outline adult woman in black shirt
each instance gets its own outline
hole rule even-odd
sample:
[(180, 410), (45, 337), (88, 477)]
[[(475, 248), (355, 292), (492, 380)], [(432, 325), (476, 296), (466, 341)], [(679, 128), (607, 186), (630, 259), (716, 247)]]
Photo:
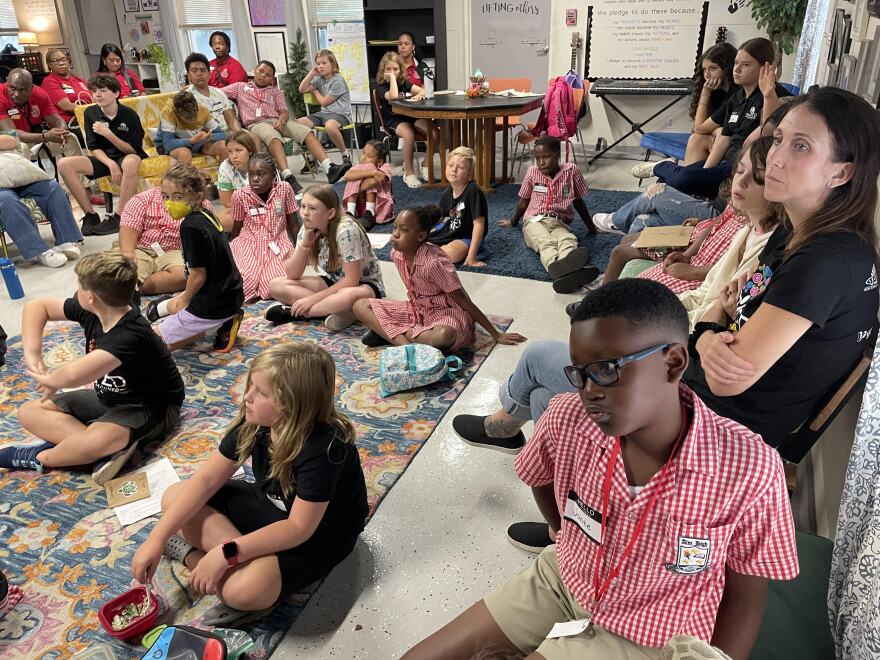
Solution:
[(880, 115), (858, 95), (827, 86), (791, 101), (774, 133), (774, 144), (768, 155), (765, 178), (765, 198), (784, 205), (791, 227), (777, 229), (760, 256), (758, 268), (748, 281), (733, 283), (696, 326), (691, 338), (691, 358), (685, 380), (713, 410), (746, 425), (776, 447), (806, 419), (816, 402), (839, 384), (852, 369), (876, 332), (878, 304), (874, 219), (877, 202), (877, 182), (880, 171)]

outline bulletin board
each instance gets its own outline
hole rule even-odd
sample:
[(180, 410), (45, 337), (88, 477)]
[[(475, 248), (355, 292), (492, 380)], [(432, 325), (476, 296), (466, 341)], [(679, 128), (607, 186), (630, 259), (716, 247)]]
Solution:
[[(131, 47), (141, 51), (154, 43), (164, 43), (164, 34), (158, 9), (153, 10), (147, 9), (154, 5), (148, 0), (116, 0), (117, 16), (122, 19), (119, 27), (123, 45), (126, 51)], [(126, 11), (137, 6), (141, 8), (137, 11)], [(126, 52), (126, 60), (130, 57)]]
[(592, 4), (588, 54), (589, 67), (587, 74), (589, 78), (642, 79), (662, 79), (691, 78), (694, 74), (697, 59), (700, 55), (701, 41), (705, 17), (704, 0), (598, 0)]
[(367, 56), (364, 23), (332, 23), (327, 26), (327, 48), (333, 52), (339, 63), (340, 71), (348, 86), (352, 103), (368, 104), (370, 102), (369, 75), (367, 68)]
[(31, 31), (36, 33), (40, 46), (59, 45), (64, 43), (61, 32), (55, 0), (26, 0), (28, 1), (15, 3), (15, 11), (19, 29), (23, 31)]

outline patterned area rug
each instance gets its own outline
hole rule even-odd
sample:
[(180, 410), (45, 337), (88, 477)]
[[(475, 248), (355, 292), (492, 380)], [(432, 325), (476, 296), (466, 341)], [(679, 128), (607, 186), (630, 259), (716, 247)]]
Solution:
[[(156, 518), (149, 518), (122, 529), (103, 492), (85, 472), (53, 471), (46, 473), (0, 471), (0, 563), (10, 582), (24, 588), (24, 600), (0, 621), (0, 657), (7, 659), (65, 658), (97, 642), (111, 642), (119, 659), (140, 658), (144, 649), (112, 640), (101, 627), (96, 614), (102, 604), (134, 585), (130, 572), (131, 556), (145, 539)], [(333, 355), (337, 365), (338, 405), (353, 421), (358, 431), (358, 446), (367, 483), (371, 513), (394, 484), (495, 345), (480, 328), (472, 350), (460, 352), (466, 367), (456, 382), (437, 384), (425, 389), (381, 398), (377, 382), (379, 350), (365, 348), (358, 339), (363, 330), (359, 325), (334, 334), (317, 322), (276, 328), (261, 318), (267, 303), (249, 306), (236, 348), (228, 354), (213, 353), (207, 343), (175, 354), (188, 391), (176, 435), (135, 458), (125, 470), (163, 455), (171, 460), (181, 478), (186, 478), (211, 454), (238, 408), (246, 380), (248, 362), (263, 349), (281, 340), (315, 341)], [(188, 589), (186, 568), (162, 559), (153, 587), (165, 604), (159, 622), (198, 625), (205, 610), (217, 602), (213, 596), (199, 598)], [(32, 439), (19, 425), (14, 414), (17, 406), (34, 396), (32, 383), (24, 374), (20, 337), (10, 341), (6, 367), (0, 373), (0, 445)], [(314, 585), (305, 593), (296, 594), (278, 605), (271, 615), (245, 628), (257, 644), (247, 657), (268, 658), (318, 585)], [(51, 367), (83, 355), (84, 343), (77, 324), (51, 324), (44, 343), (47, 364)], [(494, 324), (506, 328), (512, 319), (493, 317)]]

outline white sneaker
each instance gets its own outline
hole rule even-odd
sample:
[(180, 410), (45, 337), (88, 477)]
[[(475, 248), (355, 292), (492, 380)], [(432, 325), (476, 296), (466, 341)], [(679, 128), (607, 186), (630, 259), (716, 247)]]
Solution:
[(356, 315), (351, 311), (333, 314), (326, 317), (324, 322), (327, 327), (335, 331), (340, 331), (352, 325), (357, 319)]
[(414, 174), (410, 174), (403, 177), (404, 182), (409, 188), (414, 189), (422, 187), (422, 183), (418, 177)]
[(53, 268), (63, 267), (67, 262), (67, 257), (63, 254), (52, 249), (49, 249), (37, 256), (31, 261), (36, 261), (45, 266)]
[(599, 232), (604, 233), (624, 234), (625, 233), (614, 225), (612, 219), (614, 214), (610, 213), (595, 213), (591, 216), (594, 225)]
[(634, 177), (641, 179), (654, 177), (653, 169), (660, 162), (673, 162), (676, 160), (672, 158), (667, 158), (656, 162), (647, 161), (638, 164), (631, 169), (631, 172)]
[(55, 245), (53, 249), (57, 252), (61, 253), (70, 260), (75, 260), (81, 256), (81, 251), (79, 245), (73, 242), (64, 243)]

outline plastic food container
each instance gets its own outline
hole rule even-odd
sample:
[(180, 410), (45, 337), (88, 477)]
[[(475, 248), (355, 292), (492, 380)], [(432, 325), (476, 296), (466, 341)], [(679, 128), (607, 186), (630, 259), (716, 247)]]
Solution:
[(71, 660), (117, 660), (117, 657), (111, 646), (105, 643), (102, 643), (85, 649), (72, 656)]
[(114, 617), (122, 612), (127, 605), (134, 603), (142, 604), (147, 596), (147, 589), (143, 586), (137, 586), (104, 604), (98, 612), (98, 618), (109, 635), (117, 639), (124, 640), (140, 635), (155, 627), (159, 612), (158, 599), (150, 592), (150, 601), (151, 605), (147, 613), (133, 620), (129, 626), (120, 630), (113, 630), (112, 621)]

